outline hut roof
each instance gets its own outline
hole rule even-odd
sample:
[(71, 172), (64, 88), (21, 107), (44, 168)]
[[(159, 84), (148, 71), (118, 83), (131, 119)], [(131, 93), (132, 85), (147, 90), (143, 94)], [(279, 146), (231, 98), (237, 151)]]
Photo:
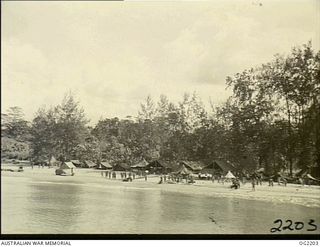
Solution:
[(60, 168), (63, 169), (67, 169), (76, 168), (73, 164), (72, 162), (63, 162)]
[(178, 168), (177, 164), (174, 162), (169, 161), (165, 160), (154, 160), (148, 164), (148, 167), (160, 167), (174, 169), (174, 168)]
[(143, 168), (147, 166), (148, 164), (148, 163), (144, 158), (143, 160), (136, 164), (130, 167), (135, 168)]
[(122, 163), (118, 163), (120, 164), (117, 164), (113, 166), (113, 170), (117, 171), (118, 169), (119, 171), (126, 170), (130, 170), (131, 167), (129, 165)]
[(71, 160), (72, 163), (77, 166), (81, 165), (81, 162), (78, 160)]
[(84, 161), (85, 165), (89, 167), (89, 168), (97, 166), (98, 165), (93, 162), (94, 161), (89, 160), (85, 160), (87, 161)]
[(193, 171), (200, 171), (202, 170), (204, 166), (202, 162), (198, 161), (182, 161), (179, 163), (185, 166), (189, 169)]
[(234, 171), (235, 169), (235, 168), (231, 163), (227, 161), (217, 160), (213, 160), (210, 164), (204, 167), (204, 169), (205, 169), (222, 170), (223, 172)]
[(101, 166), (107, 168), (111, 169), (112, 168), (114, 167), (108, 162), (106, 161), (102, 161), (104, 162), (100, 162), (99, 167)]
[(187, 175), (192, 174), (192, 171), (189, 169), (183, 164), (182, 164), (179, 169), (172, 173), (176, 174)]

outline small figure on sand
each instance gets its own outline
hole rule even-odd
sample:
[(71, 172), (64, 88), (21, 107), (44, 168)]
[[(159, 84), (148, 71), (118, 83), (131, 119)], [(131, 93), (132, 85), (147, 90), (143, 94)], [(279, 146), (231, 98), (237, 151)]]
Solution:
[(254, 174), (252, 174), (251, 177), (252, 191), (255, 191), (255, 187), (257, 182), (256, 177), (256, 175)]
[(269, 180), (269, 186), (273, 187), (273, 179), (271, 177)]
[(261, 186), (262, 186), (262, 175), (260, 174), (257, 175), (258, 184)]
[(239, 179), (235, 178), (232, 178), (232, 183), (231, 188), (234, 189), (232, 188), (236, 189), (239, 189), (240, 187), (240, 183)]
[(255, 188), (256, 182), (254, 178), (252, 178), (252, 183), (251, 181), (252, 185), (252, 191), (255, 191)]
[(280, 184), (283, 183), (285, 187), (287, 184), (287, 179), (283, 177), (279, 177), (278, 180), (278, 185), (282, 185)]

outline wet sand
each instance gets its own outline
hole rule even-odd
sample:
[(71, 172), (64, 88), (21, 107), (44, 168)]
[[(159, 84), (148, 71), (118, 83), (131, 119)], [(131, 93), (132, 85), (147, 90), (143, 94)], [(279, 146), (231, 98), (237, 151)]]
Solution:
[[(25, 167), (25, 171), (21, 173), (15, 172), (2, 172), (2, 176), (18, 176), (35, 179), (40, 182), (46, 182), (49, 176), (51, 183), (68, 183), (76, 185), (79, 184), (90, 184), (90, 186), (105, 187), (124, 187), (128, 189), (154, 189), (171, 192), (175, 192), (189, 194), (193, 194), (218, 197), (225, 197), (243, 199), (266, 201), (270, 201), (274, 203), (290, 203), (310, 207), (320, 207), (320, 186), (304, 186), (296, 184), (279, 185), (275, 182), (273, 187), (268, 186), (267, 182), (256, 186), (255, 191), (252, 191), (251, 183), (241, 184), (241, 188), (236, 190), (230, 188), (231, 183), (229, 182), (221, 183), (204, 180), (195, 180), (196, 184), (188, 184), (184, 183), (174, 184), (157, 184), (160, 180), (159, 176), (153, 175), (149, 175), (147, 181), (143, 178), (138, 178), (130, 182), (122, 182), (119, 174), (116, 179), (110, 179), (101, 175), (101, 171), (92, 169), (76, 169), (76, 173), (75, 176), (56, 176), (54, 172), (56, 168), (42, 168), (34, 167), (32, 170), (31, 167)], [(6, 168), (11, 166), (5, 166)]]
[(303, 222), (305, 227), (301, 230), (282, 230), (274, 234), (312, 234), (319, 233), (319, 226), (317, 231), (309, 231), (308, 224), (311, 219), (319, 225), (320, 197), (320, 188), (316, 186), (304, 187), (297, 185), (288, 184), (287, 187), (275, 185), (270, 187), (265, 184), (256, 187), (256, 191), (251, 191), (251, 184), (242, 185), (240, 189), (236, 190), (230, 188), (230, 183), (220, 183), (209, 181), (197, 180), (195, 184), (159, 184), (159, 176), (149, 176), (147, 181), (143, 178), (137, 179), (132, 182), (123, 182), (119, 179), (115, 180), (102, 176), (100, 171), (92, 169), (77, 169), (75, 176), (55, 176), (55, 169), (25, 167), (24, 172), (1, 172), (2, 233), (22, 233), (53, 234), (68, 233), (72, 234), (95, 233), (105, 234), (114, 233), (140, 234), (144, 233), (159, 234), (196, 234), (270, 234), (271, 229), (279, 225), (273, 222), (279, 218), (284, 222), (288, 220)]

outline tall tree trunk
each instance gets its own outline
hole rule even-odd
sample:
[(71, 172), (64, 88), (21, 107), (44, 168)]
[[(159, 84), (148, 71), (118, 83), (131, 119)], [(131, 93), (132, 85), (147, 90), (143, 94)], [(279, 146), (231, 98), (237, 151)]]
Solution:
[(317, 167), (320, 167), (320, 108), (319, 103), (316, 97), (314, 97), (315, 116), (315, 160)]
[(292, 140), (292, 136), (291, 119), (291, 112), (288, 97), (286, 97), (286, 103), (288, 118), (288, 132), (289, 136), (288, 149), (289, 169), (290, 176), (292, 176), (293, 164), (292, 153), (293, 149)]

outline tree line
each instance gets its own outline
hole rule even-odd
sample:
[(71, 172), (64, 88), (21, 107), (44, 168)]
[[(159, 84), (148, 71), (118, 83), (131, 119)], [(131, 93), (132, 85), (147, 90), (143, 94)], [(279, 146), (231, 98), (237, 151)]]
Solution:
[(109, 118), (101, 120), (94, 126), (90, 126), (83, 110), (71, 94), (67, 94), (60, 104), (49, 109), (40, 108), (31, 123), (24, 121), (18, 108), (11, 108), (9, 113), (1, 115), (7, 120), (2, 122), (3, 136), (24, 140), (30, 144), (30, 158), (36, 160), (47, 159), (53, 156), (61, 160), (75, 159), (100, 161), (105, 160), (116, 163), (134, 164), (144, 158), (148, 161), (156, 159), (161, 159), (170, 161), (185, 160), (202, 161), (206, 162), (215, 159), (227, 160), (243, 170), (251, 170), (261, 166), (271, 173), (286, 169), (292, 174), (294, 168), (305, 168), (320, 165), (320, 51), (314, 51), (310, 42), (299, 47), (294, 47), (288, 55), (275, 55), (273, 60), (260, 66), (242, 71), (226, 79), (226, 84), (234, 93), (221, 105), (212, 105), (208, 110), (196, 93), (186, 93), (178, 103), (173, 103), (164, 94), (157, 100), (148, 97), (142, 104), (136, 117), (127, 119)]

